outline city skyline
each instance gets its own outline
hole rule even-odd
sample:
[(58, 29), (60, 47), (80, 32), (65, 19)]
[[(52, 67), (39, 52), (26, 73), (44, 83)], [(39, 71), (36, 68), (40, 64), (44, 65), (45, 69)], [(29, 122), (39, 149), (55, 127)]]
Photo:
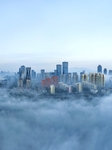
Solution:
[(31, 66), (37, 72), (39, 72), (41, 68), (46, 68), (46, 70), (51, 71), (54, 69), (55, 64), (59, 64), (63, 61), (69, 62), (69, 68), (79, 67), (77, 68), (85, 67), (96, 71), (96, 65), (101, 64), (105, 68), (111, 69), (112, 57), (110, 54), (112, 47), (111, 40), (112, 30), (111, 26), (112, 22), (111, 17), (112, 12), (111, 7), (112, 1), (108, 0), (90, 2), (89, 0), (83, 1), (74, 1), (72, 0), (68, 1), (61, 0), (63, 1), (45, 1), (35, 0), (32, 2), (28, 0), (22, 1), (16, 1), (16, 2), (9, 0), (10, 1), (0, 2), (0, 16), (1, 20), (0, 27), (0, 45), (1, 57), (0, 70), (16, 72), (20, 65)]

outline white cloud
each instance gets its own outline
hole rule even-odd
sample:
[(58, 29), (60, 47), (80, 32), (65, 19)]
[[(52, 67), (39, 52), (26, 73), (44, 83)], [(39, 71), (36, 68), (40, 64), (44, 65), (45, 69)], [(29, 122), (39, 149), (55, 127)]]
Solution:
[(63, 101), (51, 98), (51, 99), (44, 98), (40, 99), (37, 94), (33, 93), (32, 98), (28, 98), (27, 96), (20, 97), (16, 97), (10, 96), (6, 91), (0, 90), (0, 150), (6, 150), (10, 148), (12, 150), (20, 150), (18, 149), (27, 150), (31, 149), (36, 150), (38, 149), (43, 150), (66, 150), (71, 149), (69, 150), (76, 149), (81, 150), (85, 149), (96, 150), (107, 150), (105, 149), (111, 150), (112, 134), (111, 135), (112, 129), (112, 120), (111, 122), (112, 114), (112, 103), (111, 98), (112, 96), (94, 99), (92, 101), (88, 101), (81, 99), (76, 99), (72, 98), (67, 100), (63, 100)]

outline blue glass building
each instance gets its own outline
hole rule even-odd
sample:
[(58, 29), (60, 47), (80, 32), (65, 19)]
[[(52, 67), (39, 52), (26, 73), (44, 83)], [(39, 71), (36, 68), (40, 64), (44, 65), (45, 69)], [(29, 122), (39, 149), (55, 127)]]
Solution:
[(61, 65), (57, 64), (59, 65), (56, 65), (56, 72), (59, 77), (61, 74)]
[(102, 66), (100, 65), (98, 65), (97, 70), (98, 73), (102, 73)]
[(107, 75), (107, 70), (108, 69), (104, 68), (104, 74)]
[(45, 70), (43, 69), (41, 69), (41, 79), (45, 79)]
[(62, 74), (66, 74), (67, 76), (68, 72), (68, 62), (62, 62)]

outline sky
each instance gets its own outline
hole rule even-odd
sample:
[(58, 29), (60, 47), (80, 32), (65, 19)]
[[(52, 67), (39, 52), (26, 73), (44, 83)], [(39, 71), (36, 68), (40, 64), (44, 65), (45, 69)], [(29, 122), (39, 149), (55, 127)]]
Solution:
[(112, 0), (78, 0), (55, 0), (57, 1), (49, 0), (32, 0), (5, 0), (0, 2), (0, 64), (0, 70), (9, 71), (13, 71), (17, 72), (19, 67), (24, 64), (27, 67), (31, 66), (34, 70), (38, 72), (43, 68), (47, 71), (52, 71), (56, 68), (56, 64), (60, 64), (64, 61), (69, 61), (69, 68), (78, 67), (83, 67), (91, 69), (96, 69), (97, 65), (101, 64), (103, 67), (107, 67), (108, 69), (112, 69), (111, 62), (112, 64), (112, 57), (111, 53), (112, 45), (111, 38), (112, 40), (112, 20), (111, 18), (112, 14), (112, 10), (111, 8), (112, 4)]

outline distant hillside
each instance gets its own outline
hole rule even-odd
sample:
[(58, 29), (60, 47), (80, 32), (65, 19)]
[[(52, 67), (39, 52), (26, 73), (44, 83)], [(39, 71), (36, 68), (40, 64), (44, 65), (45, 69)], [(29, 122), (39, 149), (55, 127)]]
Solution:
[(69, 72), (75, 72), (79, 73), (83, 71), (84, 69), (85, 71), (85, 73), (94, 72), (96, 71), (90, 69), (81, 67), (82, 68), (73, 67), (75, 68), (69, 68)]

